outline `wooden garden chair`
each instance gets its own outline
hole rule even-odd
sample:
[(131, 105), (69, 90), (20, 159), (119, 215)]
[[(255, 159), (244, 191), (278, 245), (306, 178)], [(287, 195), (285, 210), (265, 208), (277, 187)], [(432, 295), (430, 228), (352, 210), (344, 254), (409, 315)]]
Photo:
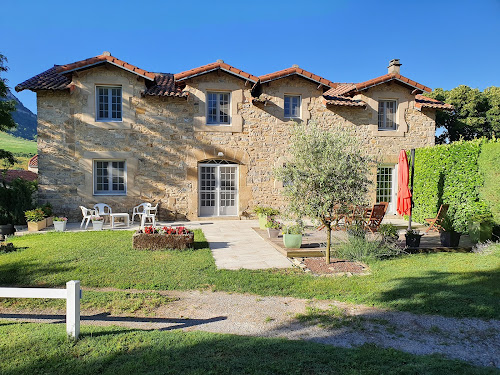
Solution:
[(371, 211), (370, 215), (364, 224), (365, 228), (369, 230), (372, 233), (376, 232), (379, 228), (387, 210), (388, 204), (387, 202), (381, 202), (374, 205)]
[(430, 225), (425, 232), (427, 233), (431, 230), (437, 232), (441, 229), (441, 222), (444, 218), (446, 215), (449, 208), (449, 204), (442, 204), (440, 207), (438, 212), (435, 218), (426, 218), (425, 221), (430, 224)]

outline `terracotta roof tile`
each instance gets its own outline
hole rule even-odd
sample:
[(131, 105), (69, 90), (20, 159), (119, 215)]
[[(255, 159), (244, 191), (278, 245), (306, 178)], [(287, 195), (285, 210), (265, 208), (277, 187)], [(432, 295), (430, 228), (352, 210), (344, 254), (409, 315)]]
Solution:
[(150, 96), (164, 96), (187, 97), (189, 92), (184, 92), (181, 86), (176, 85), (173, 74), (165, 73), (156, 73), (154, 84), (149, 87), (144, 91), (143, 95)]
[(452, 111), (454, 110), (454, 106), (450, 104), (445, 103), (432, 98), (426, 97), (422, 95), (419, 94), (415, 96), (415, 107), (420, 109), (423, 108), (428, 108), (439, 109), (447, 111)]
[(61, 90), (68, 89), (71, 82), (70, 78), (57, 72), (57, 65), (17, 85), (14, 89), (18, 92), (27, 89), (32, 91), (43, 90)]
[[(38, 176), (37, 174), (31, 171), (23, 170), (8, 170), (5, 175), (5, 179), (4, 177), (5, 182), (9, 183), (16, 179), (16, 178), (20, 178), (27, 181), (33, 181), (37, 180)], [(0, 176), (0, 179), (2, 179), (2, 176)]]
[(337, 87), (337, 83), (335, 83), (324, 78), (307, 71), (298, 67), (291, 67), (275, 72), (260, 76), (259, 77), (261, 83), (269, 82), (278, 79), (295, 74), (297, 74), (321, 84), (332, 88)]
[(356, 84), (356, 90), (360, 91), (379, 84), (391, 81), (392, 80), (397, 80), (414, 87), (422, 90), (423, 91), (431, 92), (433, 90), (417, 82), (409, 79), (399, 74), (391, 73), (392, 74), (387, 74), (367, 81)]
[(28, 164), (28, 167), (37, 168), (38, 168), (38, 154), (34, 156), (29, 160)]
[(355, 100), (349, 97), (339, 96), (327, 96), (329, 97), (323, 96), (325, 97), (324, 104), (328, 106), (330, 105), (335, 106), (343, 106), (362, 107), (366, 107), (366, 103), (361, 100)]
[(215, 62), (203, 66), (178, 73), (174, 75), (176, 81), (184, 80), (185, 79), (219, 69), (229, 72), (244, 79), (247, 79), (255, 83), (259, 80), (259, 78), (243, 71), (227, 64), (223, 62)]
[(341, 96), (346, 94), (356, 89), (356, 84), (352, 83), (339, 83), (338, 82), (337, 87), (333, 88), (330, 89), (323, 94), (323, 96), (336, 96), (340, 95)]

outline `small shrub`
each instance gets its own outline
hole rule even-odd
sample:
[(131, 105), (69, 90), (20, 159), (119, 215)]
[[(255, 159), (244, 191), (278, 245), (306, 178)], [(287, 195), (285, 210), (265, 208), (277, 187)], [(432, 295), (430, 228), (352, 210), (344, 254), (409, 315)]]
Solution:
[(36, 208), (36, 209), (25, 211), (25, 217), (28, 222), (38, 222), (44, 220), (45, 216), (45, 215), (42, 209), (40, 208)]
[(45, 217), (49, 217), (53, 216), (53, 209), (52, 205), (48, 202), (47, 203), (40, 207), (44, 213)]
[(335, 249), (335, 253), (338, 258), (354, 261), (368, 261), (378, 259), (384, 259), (399, 255), (404, 253), (404, 251), (395, 246), (392, 246), (380, 241), (369, 241), (362, 237), (354, 236), (349, 237), (348, 241)]
[(265, 227), (271, 229), (278, 229), (278, 230), (282, 229), (283, 226), (282, 223), (274, 219), (274, 217), (269, 217), (265, 226)]
[(359, 224), (353, 224), (355, 225), (351, 225), (347, 228), (347, 232), (349, 236), (359, 238), (365, 239), (366, 235), (365, 229), (364, 229), (363, 225)]
[(298, 220), (296, 224), (292, 225), (288, 225), (283, 227), (283, 234), (303, 234), (304, 227), (302, 221)]
[(275, 216), (280, 214), (280, 211), (276, 209), (269, 207), (261, 206), (257, 206), (254, 208), (254, 212), (258, 215), (261, 215), (270, 217)]

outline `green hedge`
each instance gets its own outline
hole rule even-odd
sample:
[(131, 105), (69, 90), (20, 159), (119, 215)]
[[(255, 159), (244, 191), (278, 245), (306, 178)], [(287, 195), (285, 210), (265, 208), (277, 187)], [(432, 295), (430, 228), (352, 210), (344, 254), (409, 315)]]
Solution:
[(483, 176), (484, 184), (479, 190), (479, 196), (481, 200), (487, 202), (492, 213), (494, 222), (500, 224), (500, 140), (492, 140), (483, 143), (478, 161), (479, 169), (480, 174)]
[[(456, 230), (467, 233), (467, 224), (474, 216), (487, 214), (491, 211), (500, 210), (499, 203), (498, 160), (500, 156), (500, 144), (497, 140), (489, 141), (479, 139), (470, 141), (460, 141), (449, 144), (430, 147), (416, 150), (414, 186), (414, 201), (413, 220), (424, 224), (426, 218), (435, 217), (441, 204), (450, 204), (449, 214), (453, 221)], [(486, 154), (480, 158), (483, 148)], [(479, 160), (481, 160), (481, 172), (479, 168)]]

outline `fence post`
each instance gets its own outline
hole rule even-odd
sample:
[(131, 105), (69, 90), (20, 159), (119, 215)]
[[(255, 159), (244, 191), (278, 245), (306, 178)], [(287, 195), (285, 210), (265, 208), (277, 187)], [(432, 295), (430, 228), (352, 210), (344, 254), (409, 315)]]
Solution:
[(66, 283), (67, 296), (66, 301), (66, 328), (68, 336), (76, 340), (78, 338), (80, 331), (80, 281), (75, 281), (73, 280)]

